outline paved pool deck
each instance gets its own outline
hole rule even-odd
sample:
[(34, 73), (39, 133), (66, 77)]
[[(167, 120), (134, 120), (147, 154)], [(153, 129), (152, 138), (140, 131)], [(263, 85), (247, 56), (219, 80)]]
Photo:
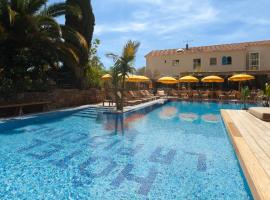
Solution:
[(241, 166), (250, 188), (255, 199), (262, 200), (270, 200), (270, 123), (258, 119), (246, 111), (240, 110), (221, 110), (221, 114), (223, 119), (232, 143)]

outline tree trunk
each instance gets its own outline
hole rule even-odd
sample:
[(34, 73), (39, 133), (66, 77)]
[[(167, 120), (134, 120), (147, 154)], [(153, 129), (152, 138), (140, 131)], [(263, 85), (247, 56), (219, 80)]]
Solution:
[(125, 83), (125, 77), (124, 75), (122, 81), (121, 96), (121, 111), (125, 110), (124, 109), (124, 97)]

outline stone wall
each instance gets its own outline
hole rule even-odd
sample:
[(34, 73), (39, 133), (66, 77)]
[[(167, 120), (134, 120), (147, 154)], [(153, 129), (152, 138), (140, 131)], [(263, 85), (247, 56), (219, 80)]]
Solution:
[(0, 106), (11, 104), (19, 104), (24, 103), (41, 102), (46, 101), (50, 102), (49, 105), (49, 110), (55, 110), (53, 109), (72, 107), (90, 104), (98, 103), (102, 101), (102, 99), (103, 95), (101, 91), (94, 89), (85, 90), (71, 89), (59, 89), (54, 91), (46, 92), (29, 92), (25, 93), (17, 94), (5, 99), (0, 97)]

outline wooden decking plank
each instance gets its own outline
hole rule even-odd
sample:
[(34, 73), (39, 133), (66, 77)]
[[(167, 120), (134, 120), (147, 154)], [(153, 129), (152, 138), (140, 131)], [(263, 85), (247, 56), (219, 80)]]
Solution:
[(249, 127), (252, 127), (258, 131), (261, 137), (263, 134), (263, 139), (269, 143), (270, 146), (270, 135), (267, 133), (270, 133), (270, 127), (263, 124), (262, 121), (256, 118), (254, 120), (254, 117), (250, 114), (246, 112), (240, 112), (239, 114), (244, 118), (242, 119), (247, 121)]
[(244, 111), (223, 110), (221, 111), (224, 122), (228, 130), (228, 133), (231, 139), (242, 168), (252, 192), (255, 199), (265, 199), (270, 200), (270, 173), (269, 142), (268, 138), (269, 134), (270, 124), (261, 121), (252, 116), (248, 113)]
[(241, 129), (245, 129), (245, 133), (249, 134), (260, 147), (264, 150), (266, 154), (269, 158), (270, 160), (270, 142), (269, 142), (267, 137), (262, 130), (257, 127), (257, 125), (256, 121), (248, 121), (246, 120), (246, 116), (243, 116), (242, 113), (239, 113), (239, 116), (235, 117), (238, 118), (238, 126), (239, 128), (241, 123)]
[(258, 132), (255, 131), (251, 125), (253, 123), (248, 123), (245, 121), (245, 117), (241, 116), (241, 115), (240, 111), (238, 114), (234, 115), (233, 114), (233, 119), (235, 119), (236, 125), (242, 133), (244, 139), (246, 140), (250, 147), (252, 147), (251, 150), (261, 163), (263, 167), (269, 176), (270, 176), (270, 149), (268, 145), (263, 139), (258, 137)]

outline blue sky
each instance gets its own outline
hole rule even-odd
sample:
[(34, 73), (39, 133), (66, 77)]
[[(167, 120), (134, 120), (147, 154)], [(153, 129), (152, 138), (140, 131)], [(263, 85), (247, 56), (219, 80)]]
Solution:
[[(159, 49), (176, 48), (185, 47), (185, 41), (189, 39), (191, 46), (197, 46), (248, 41), (261, 40), (270, 39), (270, 0), (166, 0), (92, 0), (92, 4), (96, 18), (96, 24), (94, 38), (101, 39), (101, 45), (99, 49), (99, 54), (105, 66), (108, 67), (112, 65), (112, 61), (104, 56), (109, 52), (120, 53), (125, 42), (130, 39), (140, 41), (141, 45), (136, 60), (135, 67), (141, 67), (145, 65), (145, 55), (152, 50)], [(61, 0), (48, 0), (54, 2)]]

